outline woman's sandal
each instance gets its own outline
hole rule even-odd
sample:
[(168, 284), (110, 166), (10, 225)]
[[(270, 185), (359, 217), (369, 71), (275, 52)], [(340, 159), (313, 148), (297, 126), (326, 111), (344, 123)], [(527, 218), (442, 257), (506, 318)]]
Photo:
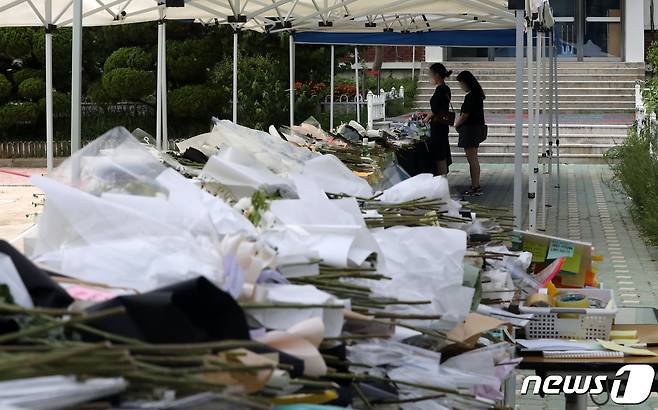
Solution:
[(480, 186), (476, 187), (472, 187), (468, 190), (464, 192), (463, 191), (463, 196), (479, 196), (483, 193)]

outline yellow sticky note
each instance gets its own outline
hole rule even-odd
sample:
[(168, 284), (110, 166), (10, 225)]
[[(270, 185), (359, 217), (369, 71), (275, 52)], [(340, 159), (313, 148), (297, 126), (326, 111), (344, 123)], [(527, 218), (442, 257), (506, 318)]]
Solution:
[(637, 330), (612, 330), (610, 333), (609, 337), (611, 340), (616, 339), (635, 339), (637, 336)]
[(562, 272), (563, 271), (574, 273), (580, 273), (582, 253), (582, 247), (576, 246), (573, 252), (573, 256), (565, 259), (565, 262), (562, 268)]
[(646, 349), (642, 349), (625, 346), (623, 346), (614, 342), (597, 339), (597, 342), (604, 348), (608, 350), (622, 352), (626, 354), (637, 356), (658, 356), (658, 354)]
[(545, 261), (548, 250), (548, 240), (541, 238), (534, 237), (525, 235), (523, 239), (523, 243), (522, 247), (523, 251), (531, 252), (533, 256), (531, 262), (540, 263)]

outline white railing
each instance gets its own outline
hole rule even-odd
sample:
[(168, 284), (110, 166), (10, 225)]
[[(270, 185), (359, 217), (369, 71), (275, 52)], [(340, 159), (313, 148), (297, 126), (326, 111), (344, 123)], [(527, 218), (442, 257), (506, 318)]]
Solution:
[(385, 118), (386, 93), (380, 92), (380, 95), (374, 95), (372, 91), (368, 91), (367, 98), (367, 129), (373, 129), (373, 124), (375, 120), (384, 120)]
[[(652, 111), (647, 118), (646, 108), (642, 92), (642, 86), (641, 81), (637, 81), (635, 85), (635, 104), (637, 127), (638, 133), (642, 131), (645, 127), (649, 127), (649, 131), (652, 138), (655, 142), (655, 145), (658, 145), (658, 133), (656, 132), (658, 125), (658, 121), (655, 112)], [(654, 146), (650, 144), (650, 151), (652, 156), (655, 156), (658, 152), (654, 152)]]

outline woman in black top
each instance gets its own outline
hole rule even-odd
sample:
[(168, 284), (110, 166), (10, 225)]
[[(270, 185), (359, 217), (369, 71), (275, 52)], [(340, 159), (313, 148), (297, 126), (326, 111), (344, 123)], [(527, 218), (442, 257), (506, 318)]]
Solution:
[(434, 175), (447, 175), (449, 166), (452, 162), (449, 141), (448, 137), (449, 133), (449, 125), (441, 124), (434, 120), (436, 115), (440, 113), (449, 111), (449, 107), (451, 98), (451, 90), (445, 83), (445, 79), (451, 75), (453, 71), (448, 71), (444, 65), (440, 63), (435, 63), (430, 66), (430, 80), (436, 87), (435, 91), (430, 100), (431, 112), (425, 118), (425, 122), (430, 124), (430, 139), (428, 144), (428, 148), (431, 159), (435, 165)]
[(477, 195), (481, 194), (480, 180), (480, 166), (478, 158), (478, 149), (479, 145), (486, 137), (486, 128), (484, 114), (484, 104), (485, 94), (481, 86), (473, 74), (469, 71), (463, 71), (458, 74), (457, 79), (461, 87), (466, 93), (464, 101), (461, 109), (461, 115), (455, 122), (455, 128), (457, 128), (459, 133), (459, 141), (458, 146), (464, 149), (470, 167), (471, 185), (471, 189), (463, 194), (468, 195)]

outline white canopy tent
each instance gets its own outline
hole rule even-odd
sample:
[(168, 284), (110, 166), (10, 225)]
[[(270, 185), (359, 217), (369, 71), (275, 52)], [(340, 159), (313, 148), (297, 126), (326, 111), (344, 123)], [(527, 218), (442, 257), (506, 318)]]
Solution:
[[(508, 8), (508, 0), (381, 0), (375, 4), (368, 0), (44, 0), (39, 2), (32, 0), (0, 0), (0, 26), (42, 26), (46, 28), (46, 100), (48, 168), (52, 169), (52, 29), (61, 26), (72, 26), (71, 150), (75, 151), (80, 148), (82, 26), (101, 26), (152, 21), (158, 23), (158, 41), (156, 135), (158, 148), (167, 147), (166, 61), (165, 21), (177, 19), (231, 25), (234, 29), (233, 120), (237, 122), (237, 60), (238, 30), (245, 29), (269, 32), (286, 31), (396, 31), (410, 33), (430, 30), (517, 28), (517, 39), (522, 39), (524, 16), (522, 11), (517, 11), (515, 16)], [(521, 221), (522, 135), (523, 119), (522, 114), (523, 64), (522, 44), (517, 41), (517, 95), (514, 209), (518, 227)], [(538, 114), (539, 104), (534, 104), (531, 72), (537, 69), (532, 59), (528, 59), (529, 87), (529, 115), (528, 138), (530, 150), (529, 170), (537, 169), (537, 154), (533, 160), (532, 149), (536, 155), (538, 128), (534, 114)], [(530, 172), (530, 189), (529, 228), (535, 229), (537, 172)], [(290, 36), (290, 122), (294, 123), (294, 38)], [(549, 0), (526, 0), (525, 15), (530, 16)], [(529, 56), (534, 43), (528, 40)], [(528, 37), (532, 39), (533, 30), (528, 30)]]

